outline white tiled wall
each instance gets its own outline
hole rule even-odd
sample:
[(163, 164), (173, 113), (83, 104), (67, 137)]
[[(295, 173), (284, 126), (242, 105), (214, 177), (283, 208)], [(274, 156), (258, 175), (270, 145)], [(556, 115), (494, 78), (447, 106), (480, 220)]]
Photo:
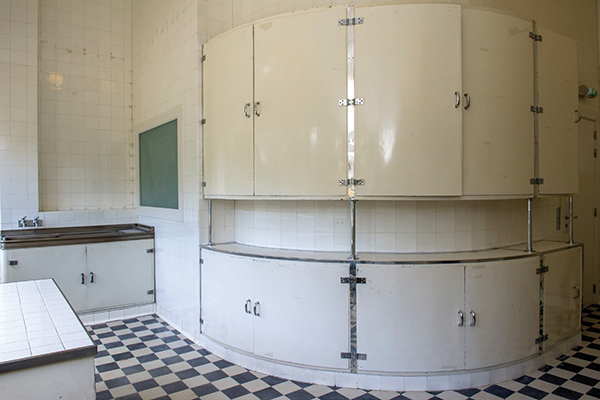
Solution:
[(0, 0), (0, 200), (2, 229), (9, 228), (14, 220), (15, 226), (18, 219), (25, 215), (36, 216), (38, 211), (38, 165), (37, 152), (38, 94), (37, 81), (38, 69), (37, 62), (38, 0)]
[[(499, 200), (494, 201), (358, 201), (356, 207), (357, 251), (370, 252), (439, 252), (480, 250), (527, 242), (527, 200)], [(338, 201), (237, 201), (235, 210), (236, 242), (264, 247), (322, 251), (350, 251), (350, 211), (348, 202)], [(533, 200), (534, 239), (560, 239), (564, 232), (556, 229), (556, 208), (560, 206), (560, 197)]]
[(132, 117), (131, 78), (131, 0), (100, 1), (96, 0), (40, 0), (39, 55), (39, 149), (40, 171), (40, 211), (119, 210), (133, 208)]

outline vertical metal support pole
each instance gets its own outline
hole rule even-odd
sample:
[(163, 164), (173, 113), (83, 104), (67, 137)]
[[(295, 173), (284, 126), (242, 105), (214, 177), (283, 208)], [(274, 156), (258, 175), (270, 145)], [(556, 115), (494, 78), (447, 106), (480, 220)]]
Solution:
[(212, 210), (212, 199), (208, 199), (208, 246), (212, 246), (213, 244), (213, 231)]
[[(533, 65), (534, 69), (533, 74), (533, 80), (534, 106), (539, 107), (539, 47), (537, 41), (533, 40)], [(534, 178), (540, 178), (539, 165), (539, 150), (540, 128), (540, 117), (539, 113), (533, 113), (534, 123)], [(534, 198), (539, 197), (539, 184), (535, 183), (534, 186)], [(538, 33), (536, 20), (532, 20), (532, 29), (535, 34)]]
[(574, 235), (573, 226), (574, 219), (573, 210), (573, 196), (569, 196), (569, 244), (573, 244)]
[(351, 263), (349, 267), (350, 282), (349, 283), (350, 288), (349, 289), (350, 323), (350, 351), (351, 357), (349, 361), (350, 373), (357, 373), (358, 371), (357, 328), (357, 289), (356, 285), (357, 267), (355, 263)]
[(533, 238), (532, 217), (532, 199), (530, 198), (528, 199), (527, 200), (527, 219), (528, 224), (527, 245), (527, 250), (528, 254), (533, 252), (532, 245)]
[(348, 258), (351, 260), (357, 260), (356, 251), (356, 200), (351, 198), (350, 203), (350, 225), (351, 231), (350, 246), (351, 256)]
[[(354, 105), (347, 106), (347, 135), (348, 167), (347, 171), (348, 187), (348, 197), (353, 200), (355, 196), (355, 109)], [(355, 99), (355, 73), (354, 34), (355, 30), (354, 25), (350, 24), (347, 28), (347, 99)], [(354, 5), (348, 5), (347, 12), (347, 16), (350, 20), (354, 18)]]

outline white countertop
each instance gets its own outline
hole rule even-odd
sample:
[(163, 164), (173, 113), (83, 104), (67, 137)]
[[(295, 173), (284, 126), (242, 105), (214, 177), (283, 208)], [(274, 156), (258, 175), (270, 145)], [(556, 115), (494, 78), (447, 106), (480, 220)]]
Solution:
[(71, 352), (84, 348), (96, 347), (86, 330), (53, 280), (49, 279), (8, 283), (0, 284), (0, 365), (33, 358), (41, 358), (58, 353)]
[[(549, 251), (553, 251), (579, 245), (572, 245), (568, 243), (551, 241), (533, 242), (533, 253), (527, 253), (525, 244), (502, 248), (476, 251), (431, 253), (358, 253), (357, 263), (398, 263), (402, 264), (417, 263), (456, 263), (506, 259), (532, 256)], [(211, 246), (203, 246), (203, 249), (233, 254), (242, 256), (297, 260), (328, 262), (350, 262), (348, 252), (326, 252), (291, 250), (266, 248), (233, 243), (217, 244)]]

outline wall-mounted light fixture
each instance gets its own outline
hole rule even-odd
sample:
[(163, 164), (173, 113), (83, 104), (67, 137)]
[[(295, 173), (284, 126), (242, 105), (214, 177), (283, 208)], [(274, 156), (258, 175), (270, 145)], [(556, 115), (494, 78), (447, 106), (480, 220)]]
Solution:
[(597, 90), (586, 85), (580, 85), (579, 88), (578, 93), (579, 91), (579, 96), (591, 98), (595, 98), (598, 94)]

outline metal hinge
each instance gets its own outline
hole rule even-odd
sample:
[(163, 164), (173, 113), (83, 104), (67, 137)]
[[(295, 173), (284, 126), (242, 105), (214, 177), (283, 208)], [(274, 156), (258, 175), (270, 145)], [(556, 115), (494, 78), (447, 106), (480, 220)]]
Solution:
[(597, 217), (597, 208), (594, 208), (594, 217)]
[(544, 183), (544, 179), (542, 178), (531, 178), (530, 180), (530, 184), (537, 184), (539, 185)]
[(597, 140), (597, 131), (594, 131), (594, 140)]
[(359, 186), (364, 186), (364, 179), (339, 179), (339, 186), (348, 186), (352, 185)]
[(541, 337), (535, 339), (535, 344), (538, 344), (548, 340), (548, 334), (547, 334), (540, 336)]
[(353, 281), (357, 284), (366, 284), (366, 278), (363, 277), (363, 278), (351, 276), (349, 277), (341, 277), (341, 284), (350, 283)]
[(352, 359), (363, 360), (367, 360), (367, 355), (363, 353), (357, 353), (345, 352), (341, 352), (341, 358), (344, 359)]
[(14, 266), (18, 265), (18, 260), (11, 260), (8, 262), (9, 266)]
[(594, 158), (597, 158), (597, 149), (594, 149)]
[(593, 287), (593, 293), (595, 294), (597, 289), (596, 286), (596, 284), (594, 284)]
[(201, 61), (204, 62), (206, 59), (206, 55), (202, 55)]
[(205, 263), (204, 262), (203, 259), (200, 259), (199, 262), (201, 264)]
[(206, 182), (204, 181), (200, 183), (202, 184), (201, 185), (202, 187), (206, 187)]
[(542, 35), (540, 35), (530, 31), (529, 33), (529, 37), (533, 39), (534, 41), (538, 41), (541, 42), (542, 40)]
[(339, 106), (355, 106), (364, 104), (364, 99), (362, 98), (357, 98), (353, 99), (342, 99), (338, 101)]
[(156, 292), (153, 290), (148, 290), (147, 293), (149, 295), (153, 294)]
[(200, 324), (203, 324), (204, 323), (202, 318), (199, 319)]
[(355, 18), (347, 19), (349, 18), (343, 19), (339, 19), (338, 21), (338, 25), (341, 26), (345, 26), (354, 25), (363, 24), (364, 20), (362, 17), (358, 17), (360, 18)]
[(543, 107), (535, 106), (531, 105), (530, 107), (530, 111), (536, 113), (543, 113)]
[(147, 248), (146, 253), (154, 253), (154, 248), (150, 249), (148, 249)]
[(201, 121), (201, 125), (205, 125), (206, 123), (206, 119), (202, 119)]
[(549, 267), (548, 266), (544, 266), (542, 265), (541, 267), (536, 269), (536, 274), (540, 274), (545, 273), (549, 271)]

